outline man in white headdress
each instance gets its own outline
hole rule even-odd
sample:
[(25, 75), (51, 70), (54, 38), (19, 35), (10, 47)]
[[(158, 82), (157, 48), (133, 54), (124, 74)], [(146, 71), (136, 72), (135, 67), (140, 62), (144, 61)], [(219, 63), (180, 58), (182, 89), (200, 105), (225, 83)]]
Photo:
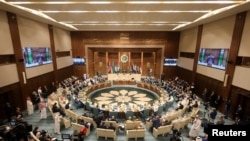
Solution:
[(189, 132), (189, 136), (194, 138), (195, 137), (199, 136), (201, 125), (201, 121), (198, 115), (197, 114), (193, 122), (193, 123)]
[(40, 112), (40, 119), (46, 119), (47, 117), (47, 110), (46, 109), (47, 105), (45, 101), (41, 101), (39, 106)]
[(55, 122), (54, 120), (55, 124), (54, 127), (55, 125), (54, 129), (54, 132), (58, 134), (62, 134), (60, 132), (60, 127), (61, 117), (59, 112), (55, 113), (55, 120), (54, 118)]
[(27, 97), (26, 104), (27, 102), (27, 109), (28, 115), (29, 115), (33, 114), (34, 110), (34, 107), (30, 97)]

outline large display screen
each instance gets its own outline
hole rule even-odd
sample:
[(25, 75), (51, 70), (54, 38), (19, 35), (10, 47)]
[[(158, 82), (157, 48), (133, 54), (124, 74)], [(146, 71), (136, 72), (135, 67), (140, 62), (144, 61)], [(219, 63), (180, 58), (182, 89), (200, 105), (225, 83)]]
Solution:
[(73, 64), (78, 65), (84, 65), (85, 63), (85, 58), (77, 57), (75, 58), (73, 58)]
[(228, 60), (229, 49), (222, 48), (220, 49), (203, 48), (202, 48), (200, 51), (198, 62), (199, 65), (207, 66), (209, 67), (225, 70)]
[(165, 58), (164, 60), (164, 64), (162, 65), (167, 66), (176, 66), (177, 64), (177, 59), (171, 58)]
[(24, 47), (23, 49), (23, 53), (25, 65), (26, 68), (31, 67), (47, 64), (52, 63), (51, 54), (51, 49), (47, 47)]

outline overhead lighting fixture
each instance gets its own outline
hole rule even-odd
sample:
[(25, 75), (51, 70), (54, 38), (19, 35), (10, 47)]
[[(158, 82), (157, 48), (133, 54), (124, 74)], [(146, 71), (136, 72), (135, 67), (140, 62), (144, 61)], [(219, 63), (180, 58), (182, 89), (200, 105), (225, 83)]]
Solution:
[[(29, 2), (27, 1), (18, 1), (10, 2), (8, 3), (15, 4), (19, 4), (17, 5), (26, 4), (105, 4), (103, 5), (108, 4), (144, 4), (142, 5), (149, 4), (205, 4), (236, 4), (245, 2), (250, 0), (243, 1), (245, 0), (238, 1), (228, 0), (220, 0), (216, 1), (216, 0), (205, 1), (199, 0), (201, 1), (191, 1), (193, 0), (186, 1), (182, 0), (170, 1), (134, 1), (117, 1), (113, 0), (109, 1), (94, 1), (88, 0), (90, 1), (48, 1), (44, 2), (40, 1)], [(0, 0), (3, 1), (5, 0)]]
[(190, 24), (195, 23), (204, 19), (206, 19), (212, 16), (216, 15), (225, 11), (233, 8), (241, 4), (237, 4), (229, 6), (214, 10), (208, 13), (207, 13), (196, 19), (192, 22), (188, 23), (182, 24), (174, 28), (173, 30), (177, 30), (178, 29), (186, 26)]
[(50, 21), (52, 21), (56, 23), (60, 24), (66, 27), (68, 27), (75, 30), (79, 30), (77, 28), (71, 25), (64, 23), (59, 22), (43, 13), (39, 11), (28, 8), (22, 6), (10, 4), (8, 2), (1, 0), (0, 1), (1, 1), (18, 9), (20, 9), (24, 11), (28, 12), (37, 16), (41, 17)]
[(110, 10), (94, 11), (83, 11), (79, 10), (69, 11), (52, 11), (54, 10), (45, 11), (41, 10), (41, 12), (46, 13), (204, 13), (211, 12), (211, 10), (200, 10), (202, 11), (194, 10), (196, 11), (192, 10), (188, 11), (172, 10), (155, 11), (142, 10), (128, 11), (124, 11)]
[(208, 4), (232, 4), (244, 2), (246, 1), (234, 1), (230, 0), (226, 1), (221, 0), (219, 1), (180, 1), (176, 0), (178, 1), (135, 1), (125, 2), (123, 3), (134, 4), (205, 4), (203, 3)]

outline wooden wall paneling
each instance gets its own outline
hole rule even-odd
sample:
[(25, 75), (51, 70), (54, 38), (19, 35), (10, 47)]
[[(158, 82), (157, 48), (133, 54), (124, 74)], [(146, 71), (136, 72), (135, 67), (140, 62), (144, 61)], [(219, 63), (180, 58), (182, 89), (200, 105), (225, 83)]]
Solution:
[[(195, 82), (195, 87), (196, 93), (199, 97), (204, 98), (204, 96), (202, 96), (202, 93), (205, 88), (207, 88), (208, 92), (208, 95), (210, 95), (212, 91), (214, 91), (216, 96), (220, 95), (222, 98), (221, 89), (223, 85), (223, 82), (220, 81), (206, 76), (200, 74), (196, 74), (196, 78), (194, 84)], [(218, 109), (218, 110), (222, 111), (224, 110), (223, 103), (221, 103), (221, 104)]]
[(94, 68), (94, 51), (89, 48), (87, 50), (88, 53), (87, 54), (88, 58), (87, 56), (87, 62), (86, 66), (87, 64), (86, 68), (88, 71), (87, 72), (91, 78), (92, 77), (95, 75), (94, 72), (95, 71)]
[[(71, 65), (73, 66), (67, 66), (69, 67), (62, 68), (58, 70), (58, 81), (61, 81), (72, 76), (73, 72), (73, 67), (75, 66)], [(79, 65), (80, 68), (83, 68), (85, 66), (83, 65)], [(77, 77), (82, 77), (83, 75), (83, 73), (82, 73)]]
[(106, 74), (106, 68), (107, 70), (106, 61), (106, 53), (104, 52), (94, 52), (94, 59), (95, 73), (100, 72), (102, 73), (100, 74)]
[(231, 87), (230, 96), (232, 97), (229, 97), (232, 101), (230, 112), (230, 117), (232, 118), (236, 115), (234, 115), (238, 105), (241, 105), (242, 106), (243, 114), (243, 119), (241, 120), (247, 120), (248, 117), (249, 119), (250, 113), (250, 91), (234, 86)]
[[(179, 44), (180, 32), (173, 32), (170, 34), (166, 34), (165, 39), (166, 39), (164, 50), (161, 50), (164, 52), (163, 57), (161, 61), (163, 62), (163, 58), (165, 57), (166, 58), (178, 58), (178, 52)], [(178, 74), (176, 69), (177, 69), (176, 67), (172, 68), (174, 67), (167, 67), (163, 66), (162, 73), (166, 74), (165, 75), (165, 79), (169, 79), (172, 78)], [(186, 76), (182, 78), (184, 78), (188, 76)], [(181, 78), (183, 77), (179, 77)], [(182, 75), (182, 72), (181, 73)]]
[(144, 59), (143, 52), (141, 52), (141, 64), (140, 68), (141, 70), (141, 74), (145, 73), (144, 72), (144, 68), (143, 70), (144, 66), (143, 63), (144, 65), (143, 57)]
[(10, 32), (13, 47), (15, 56), (15, 62), (17, 66), (17, 71), (19, 80), (20, 88), (21, 88), (18, 94), (14, 95), (13, 99), (20, 99), (18, 100), (22, 102), (18, 102), (19, 105), (18, 105), (23, 111), (26, 107), (27, 87), (28, 87), (25, 82), (26, 82), (25, 78), (23, 77), (23, 73), (26, 73), (25, 68), (24, 62), (22, 49), (20, 37), (18, 25), (17, 18), (15, 14), (7, 12), (7, 15)]
[(230, 90), (233, 78), (234, 73), (237, 60), (239, 50), (241, 41), (241, 39), (244, 27), (246, 17), (247, 13), (248, 12), (243, 12), (236, 15), (235, 23), (233, 33), (230, 47), (228, 60), (233, 63), (228, 63), (227, 65), (225, 74), (229, 75), (228, 76), (227, 82), (227, 86), (226, 87), (222, 87), (222, 91), (221, 92), (224, 98), (229, 97), (230, 97)]
[(85, 49), (83, 42), (83, 39), (82, 32), (71, 32), (71, 38), (72, 52), (72, 56), (75, 57), (79, 56), (83, 57), (81, 56), (86, 56)]
[[(144, 53), (143, 56), (143, 70), (144, 70), (142, 75), (145, 76), (149, 76), (149, 72), (148, 74), (149, 69), (153, 69), (154, 69), (154, 61), (153, 54), (154, 53)], [(154, 70), (153, 70), (153, 74), (154, 72)]]
[(57, 68), (57, 64), (56, 57), (57, 57), (55, 49), (54, 34), (53, 27), (52, 25), (48, 25), (49, 34), (50, 42), (52, 57), (53, 71), (54, 69), (53, 74), (53, 82), (57, 82), (58, 80)]
[[(164, 66), (163, 69), (164, 74), (165, 78), (164, 77), (165, 80), (172, 79), (176, 76), (178, 76), (178, 75), (177, 71), (178, 73), (177, 69), (179, 69), (175, 66)], [(181, 77), (180, 78), (184, 80), (186, 80)], [(181, 74), (184, 74), (182, 71)]]
[(105, 63), (107, 67), (106, 72), (105, 70), (106, 73), (104, 74), (108, 74), (109, 68), (108, 54), (107, 50), (106, 52), (105, 50)]
[(79, 78), (83, 76), (83, 74), (87, 73), (86, 70), (86, 65), (73, 65), (73, 76), (79, 77)]
[(164, 56), (162, 57), (169, 58), (177, 58), (178, 56), (179, 40), (180, 36), (180, 32), (170, 32), (168, 35), (166, 32), (164, 39), (165, 37), (165, 42), (163, 42), (165, 46), (165, 47), (163, 51), (164, 51)]
[[(19, 97), (21, 89), (21, 88), (19, 83), (14, 83), (16, 84), (13, 84), (3, 87), (0, 88), (0, 107), (1, 111), (5, 111), (4, 110), (6, 107), (6, 102), (9, 102), (13, 108), (14, 111), (15, 109), (15, 107), (20, 107), (23, 111), (23, 108), (19, 106), (23, 104), (22, 101), (21, 99), (20, 101), (20, 95)], [(5, 113), (1, 113), (3, 114), (0, 114), (0, 119), (5, 119), (6, 117)]]
[[(89, 56), (86, 49), (86, 53), (81, 51), (80, 49), (90, 46), (98, 45), (104, 45), (107, 47), (95, 47), (96, 51), (101, 52), (99, 51), (108, 52), (115, 52), (119, 54), (117, 58), (118, 60), (120, 56), (119, 53), (126, 52), (142, 52), (140, 53), (149, 52), (156, 52), (155, 48), (146, 47), (147, 45), (158, 46), (164, 46), (164, 51), (163, 56), (170, 56), (177, 57), (178, 55), (178, 50), (179, 38), (180, 32), (167, 32), (163, 31), (163, 32), (159, 31), (153, 32), (155, 31), (134, 31), (130, 32), (130, 31), (125, 32), (117, 31), (83, 31), (85, 32), (77, 31), (72, 31), (71, 34), (72, 48), (73, 56), (82, 56), (84, 55)], [(130, 48), (118, 48), (114, 47), (116, 45), (120, 46), (123, 45), (132, 45), (130, 46), (137, 45), (145, 45), (145, 48), (138, 48), (134, 47)], [(129, 39), (128, 42), (121, 42), (121, 38), (120, 38), (122, 34), (127, 35)], [(156, 76), (160, 76), (161, 75), (157, 73), (162, 72), (162, 67), (161, 67), (159, 72), (157, 72)], [(147, 74), (147, 70), (143, 70), (144, 66), (142, 67), (143, 73), (143, 74)], [(86, 69), (87, 69), (91, 67), (89, 63)], [(141, 61), (141, 62), (144, 61), (142, 56)], [(145, 61), (144, 63), (141, 63), (141, 65), (144, 65)], [(93, 70), (89, 70), (87, 71), (91, 71)], [(88, 57), (85, 58), (88, 59)], [(110, 59), (109, 56), (108, 59)]]
[(43, 74), (39, 76), (31, 78), (27, 80), (27, 84), (29, 85), (28, 94), (30, 96), (34, 90), (37, 91), (38, 87), (48, 86), (46, 87), (50, 86), (50, 85), (54, 80), (53, 75), (54, 77), (54, 73), (52, 72), (48, 72), (50, 73)]
[(140, 65), (141, 63), (141, 53), (139, 52), (131, 52), (131, 63), (133, 63), (137, 65)]
[[(190, 83), (191, 81), (192, 83), (192, 76), (191, 78), (192, 74), (192, 71), (182, 68), (177, 66), (176, 69), (176, 73), (172, 75), (175, 75), (173, 76), (168, 77), (168, 72), (164, 74), (169, 78), (174, 78), (172, 77), (177, 76), (182, 79)], [(164, 66), (164, 71), (165, 69), (166, 68), (167, 71), (167, 68), (170, 68), (168, 67), (165, 67)]]
[(196, 74), (198, 61), (200, 48), (202, 36), (203, 29), (203, 25), (199, 25), (201, 26), (198, 26), (198, 29), (197, 38), (195, 52), (194, 60), (192, 77), (191, 81), (194, 82), (196, 78)]
[(163, 72), (162, 70), (163, 66), (163, 60), (162, 53), (162, 49), (158, 49), (155, 54), (155, 77), (159, 79), (160, 79), (160, 77)]

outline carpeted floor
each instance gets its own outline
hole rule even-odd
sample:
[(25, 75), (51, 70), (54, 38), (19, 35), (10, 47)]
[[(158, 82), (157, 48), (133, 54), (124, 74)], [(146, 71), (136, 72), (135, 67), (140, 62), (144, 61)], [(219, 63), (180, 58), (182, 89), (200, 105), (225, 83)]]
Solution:
[[(40, 111), (38, 110), (35, 111), (33, 115), (27, 115), (27, 113), (25, 111), (24, 114), (25, 115), (24, 120), (27, 121), (30, 125), (31, 123), (33, 128), (37, 126), (41, 130), (43, 129), (59, 140), (61, 140), (61, 135), (55, 134), (54, 131), (54, 122), (51, 115), (50, 114), (49, 110), (47, 108), (47, 119), (40, 120)], [(156, 137), (152, 136), (152, 133), (146, 130), (145, 138), (143, 139), (138, 139), (138, 141), (142, 140), (149, 141), (169, 141), (172, 136), (171, 134), (170, 134), (166, 136), (158, 136), (158, 138), (154, 138)], [(97, 139), (95, 129), (93, 129), (90, 134), (89, 136), (85, 137), (84, 141), (103, 141), (106, 139), (102, 138)], [(191, 140), (187, 137), (190, 127), (191, 127), (191, 123), (189, 123), (187, 127), (181, 130), (181, 136), (182, 141), (189, 141)], [(117, 141), (124, 141), (126, 140), (126, 136), (125, 132), (117, 132)], [(207, 115), (204, 114), (205, 111), (207, 113), (204, 108), (204, 105), (200, 105), (200, 110), (198, 114), (204, 119), (208, 119)], [(71, 128), (65, 129), (62, 125), (61, 129), (61, 133), (64, 134), (73, 134), (73, 130)], [(73, 111), (81, 115), (85, 112), (83, 108), (77, 108), (72, 104)], [(233, 121), (230, 119), (226, 119), (226, 123), (224, 124), (232, 124)], [(204, 135), (203, 128), (200, 131), (200, 135), (202, 136)], [(123, 124), (124, 121), (120, 119), (119, 120), (119, 124)], [(175, 102), (172, 108), (175, 108), (176, 106)], [(220, 113), (218, 113), (217, 117), (222, 114)], [(165, 111), (161, 114), (165, 114), (166, 111)], [(109, 139), (107, 140), (111, 140), (113, 139)]]

